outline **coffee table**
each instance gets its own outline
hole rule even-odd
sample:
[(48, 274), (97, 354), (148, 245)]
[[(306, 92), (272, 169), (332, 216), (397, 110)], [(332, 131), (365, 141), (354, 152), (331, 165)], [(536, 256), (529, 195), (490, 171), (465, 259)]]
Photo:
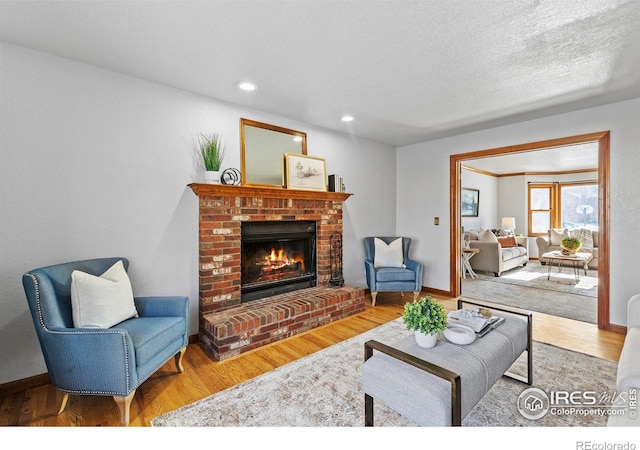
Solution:
[(547, 278), (549, 281), (554, 261), (557, 263), (558, 268), (558, 272), (561, 272), (563, 262), (571, 262), (574, 272), (576, 283), (580, 281), (580, 268), (582, 267), (586, 277), (587, 273), (588, 263), (593, 259), (593, 255), (591, 253), (581, 252), (569, 255), (565, 255), (558, 251), (551, 252), (543, 253), (542, 258), (548, 259), (548, 276)]

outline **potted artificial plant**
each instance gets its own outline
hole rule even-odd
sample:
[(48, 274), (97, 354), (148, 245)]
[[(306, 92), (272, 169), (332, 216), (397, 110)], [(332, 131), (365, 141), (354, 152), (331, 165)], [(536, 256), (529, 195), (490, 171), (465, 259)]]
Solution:
[(220, 179), (220, 171), (225, 152), (225, 151), (220, 134), (216, 133), (210, 134), (201, 134), (198, 139), (197, 144), (199, 155), (205, 170), (205, 181), (211, 183), (217, 183)]
[(581, 241), (576, 237), (566, 237), (561, 240), (562, 254), (573, 254), (579, 251), (582, 245)]
[(447, 328), (447, 316), (443, 304), (437, 301), (430, 296), (426, 296), (414, 302), (410, 302), (405, 304), (402, 318), (408, 330), (415, 332), (416, 342), (420, 347), (430, 348), (436, 346), (438, 335)]

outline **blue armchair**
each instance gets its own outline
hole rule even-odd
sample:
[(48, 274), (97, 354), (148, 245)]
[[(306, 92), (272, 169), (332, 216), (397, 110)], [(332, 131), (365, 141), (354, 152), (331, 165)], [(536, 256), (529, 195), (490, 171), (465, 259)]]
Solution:
[(124, 258), (104, 258), (72, 262), (35, 269), (24, 274), (22, 280), (28, 303), (48, 371), (51, 383), (64, 394), (58, 414), (64, 411), (70, 394), (112, 396), (118, 406), (121, 424), (125, 426), (129, 424), (130, 405), (137, 388), (157, 370), (173, 357), (179, 372), (184, 372), (182, 361), (188, 341), (187, 323), (188, 297), (135, 297), (134, 301), (138, 316), (128, 319), (109, 328), (74, 328), (71, 301), (71, 274), (75, 269), (98, 277), (120, 260), (128, 270), (128, 261)]
[[(409, 258), (409, 252), (411, 243), (411, 239), (406, 237), (402, 237), (402, 265), (398, 265), (390, 267), (376, 267), (376, 256), (375, 237), (365, 237), (364, 239), (366, 280), (372, 296), (372, 306), (375, 306), (377, 293), (380, 292), (401, 292), (403, 296), (405, 291), (411, 291), (414, 295), (414, 300), (416, 300), (422, 288), (422, 264)], [(376, 237), (389, 245), (399, 237)]]

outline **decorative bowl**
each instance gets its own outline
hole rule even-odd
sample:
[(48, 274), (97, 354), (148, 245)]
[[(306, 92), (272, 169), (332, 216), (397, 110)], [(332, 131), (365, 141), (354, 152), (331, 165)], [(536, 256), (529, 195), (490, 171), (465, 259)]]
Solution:
[(463, 325), (455, 324), (449, 324), (448, 328), (443, 331), (443, 335), (444, 335), (446, 339), (455, 344), (462, 345), (466, 345), (470, 344), (475, 341), (476, 337), (476, 333), (469, 327)]

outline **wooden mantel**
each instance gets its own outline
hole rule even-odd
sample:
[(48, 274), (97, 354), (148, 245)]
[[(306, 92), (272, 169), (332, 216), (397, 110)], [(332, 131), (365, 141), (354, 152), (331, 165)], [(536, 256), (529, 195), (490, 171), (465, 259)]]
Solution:
[(350, 193), (318, 191), (298, 190), (279, 188), (258, 187), (250, 186), (241, 186), (217, 184), (205, 183), (192, 183), (188, 185), (197, 196), (232, 196), (253, 197), (272, 198), (295, 199), (317, 200), (328, 201), (344, 201), (352, 195)]

